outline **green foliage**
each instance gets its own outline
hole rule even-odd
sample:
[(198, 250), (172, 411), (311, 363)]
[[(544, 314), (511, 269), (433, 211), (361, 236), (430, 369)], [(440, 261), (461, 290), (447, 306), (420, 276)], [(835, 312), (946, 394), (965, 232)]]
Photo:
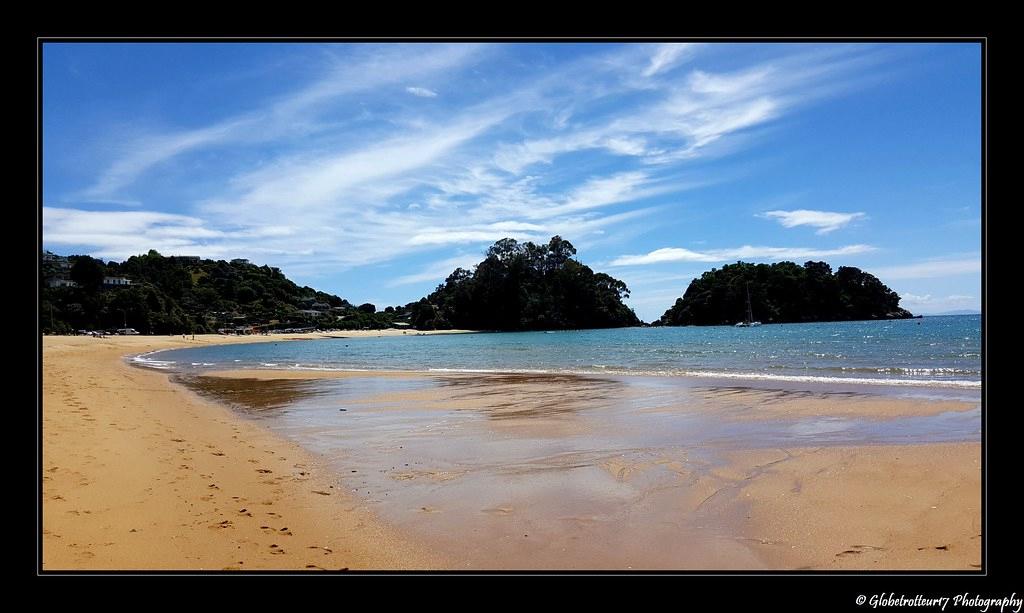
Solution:
[[(44, 331), (58, 333), (80, 330), (109, 330), (127, 326), (146, 334), (175, 334), (213, 332), (220, 328), (254, 325), (282, 328), (315, 325), (330, 328), (351, 304), (339, 297), (296, 285), (275, 268), (218, 260), (194, 260), (177, 257), (165, 257), (152, 249), (147, 254), (132, 257), (122, 263), (104, 263), (87, 256), (71, 256), (71, 276), (80, 287), (43, 288), (40, 315)], [(103, 288), (103, 276), (124, 276), (132, 280), (132, 286)], [(321, 304), (322, 316), (312, 319), (303, 317), (297, 312), (313, 304)], [(387, 327), (391, 321), (369, 321), (357, 319), (349, 324), (367, 327)], [(54, 266), (44, 267), (44, 278), (60, 274)], [(339, 307), (342, 311), (331, 310), (322, 306)]]
[(102, 262), (94, 259), (88, 256), (81, 256), (76, 259), (72, 265), (70, 271), (70, 278), (84, 288), (94, 290), (98, 288), (102, 285), (105, 274), (105, 268)]
[(482, 330), (514, 330), (571, 329), (621, 327), (642, 324), (634, 312), (621, 301), (629, 295), (625, 284), (603, 273), (597, 273), (573, 258), (577, 250), (567, 241), (555, 235), (546, 246), (524, 243), (508, 238), (497, 241), (487, 252), (486, 258), (471, 271), (458, 268), (428, 297), (406, 306), (412, 312), (412, 323), (422, 329), (451, 327)]
[(826, 262), (808, 262), (802, 267), (792, 262), (782, 262), (769, 265), (738, 262), (702, 274), (701, 278), (692, 280), (685, 293), (654, 325), (713, 325), (732, 324), (745, 319), (748, 286), (754, 318), (765, 323), (780, 323), (910, 318), (912, 314), (899, 307), (900, 297), (874, 276), (853, 267), (840, 267), (834, 275)]

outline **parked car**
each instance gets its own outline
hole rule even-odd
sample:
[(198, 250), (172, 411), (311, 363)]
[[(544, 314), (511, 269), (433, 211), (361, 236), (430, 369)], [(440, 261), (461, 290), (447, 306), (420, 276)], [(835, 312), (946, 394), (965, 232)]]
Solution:
[(123, 329), (118, 329), (116, 333), (119, 335), (136, 335), (141, 334), (132, 328), (121, 328)]

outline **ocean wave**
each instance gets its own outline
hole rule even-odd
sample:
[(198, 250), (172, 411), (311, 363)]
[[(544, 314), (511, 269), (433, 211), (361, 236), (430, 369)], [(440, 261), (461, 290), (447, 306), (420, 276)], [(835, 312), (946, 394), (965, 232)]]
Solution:
[(606, 375), (709, 378), (722, 379), (811, 383), (895, 386), (930, 387), (944, 387), (964, 389), (980, 389), (981, 381), (938, 379), (916, 379), (853, 377), (834, 376), (792, 375), (713, 371), (673, 370), (645, 370), (603, 369), (599, 370), (573, 369), (480, 369), (458, 368), (430, 368), (426, 372), (481, 374), (541, 374)]
[(160, 360), (150, 357), (156, 354), (167, 350), (161, 349), (129, 357), (128, 359), (130, 362), (142, 367), (164, 370), (170, 369), (178, 363), (173, 360)]

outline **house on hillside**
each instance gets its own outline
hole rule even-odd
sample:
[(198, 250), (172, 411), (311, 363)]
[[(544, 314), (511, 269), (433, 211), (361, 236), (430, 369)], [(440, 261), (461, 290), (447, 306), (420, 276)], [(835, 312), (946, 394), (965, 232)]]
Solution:
[(71, 288), (79, 286), (76, 282), (66, 278), (58, 277), (51, 277), (46, 280), (46, 285), (50, 288), (67, 287)]

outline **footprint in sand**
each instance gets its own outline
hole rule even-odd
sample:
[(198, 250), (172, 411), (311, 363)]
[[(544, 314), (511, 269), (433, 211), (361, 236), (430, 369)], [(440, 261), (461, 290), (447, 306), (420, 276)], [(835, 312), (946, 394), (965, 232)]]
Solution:
[(505, 506), (495, 507), (486, 509), (482, 509), (482, 512), (490, 514), (507, 515), (513, 512), (514, 510), (513, 508)]
[(848, 555), (852, 555), (864, 553), (866, 551), (886, 551), (885, 547), (866, 545), (854, 545), (852, 549), (846, 550), (835, 555), (835, 557), (842, 557)]

